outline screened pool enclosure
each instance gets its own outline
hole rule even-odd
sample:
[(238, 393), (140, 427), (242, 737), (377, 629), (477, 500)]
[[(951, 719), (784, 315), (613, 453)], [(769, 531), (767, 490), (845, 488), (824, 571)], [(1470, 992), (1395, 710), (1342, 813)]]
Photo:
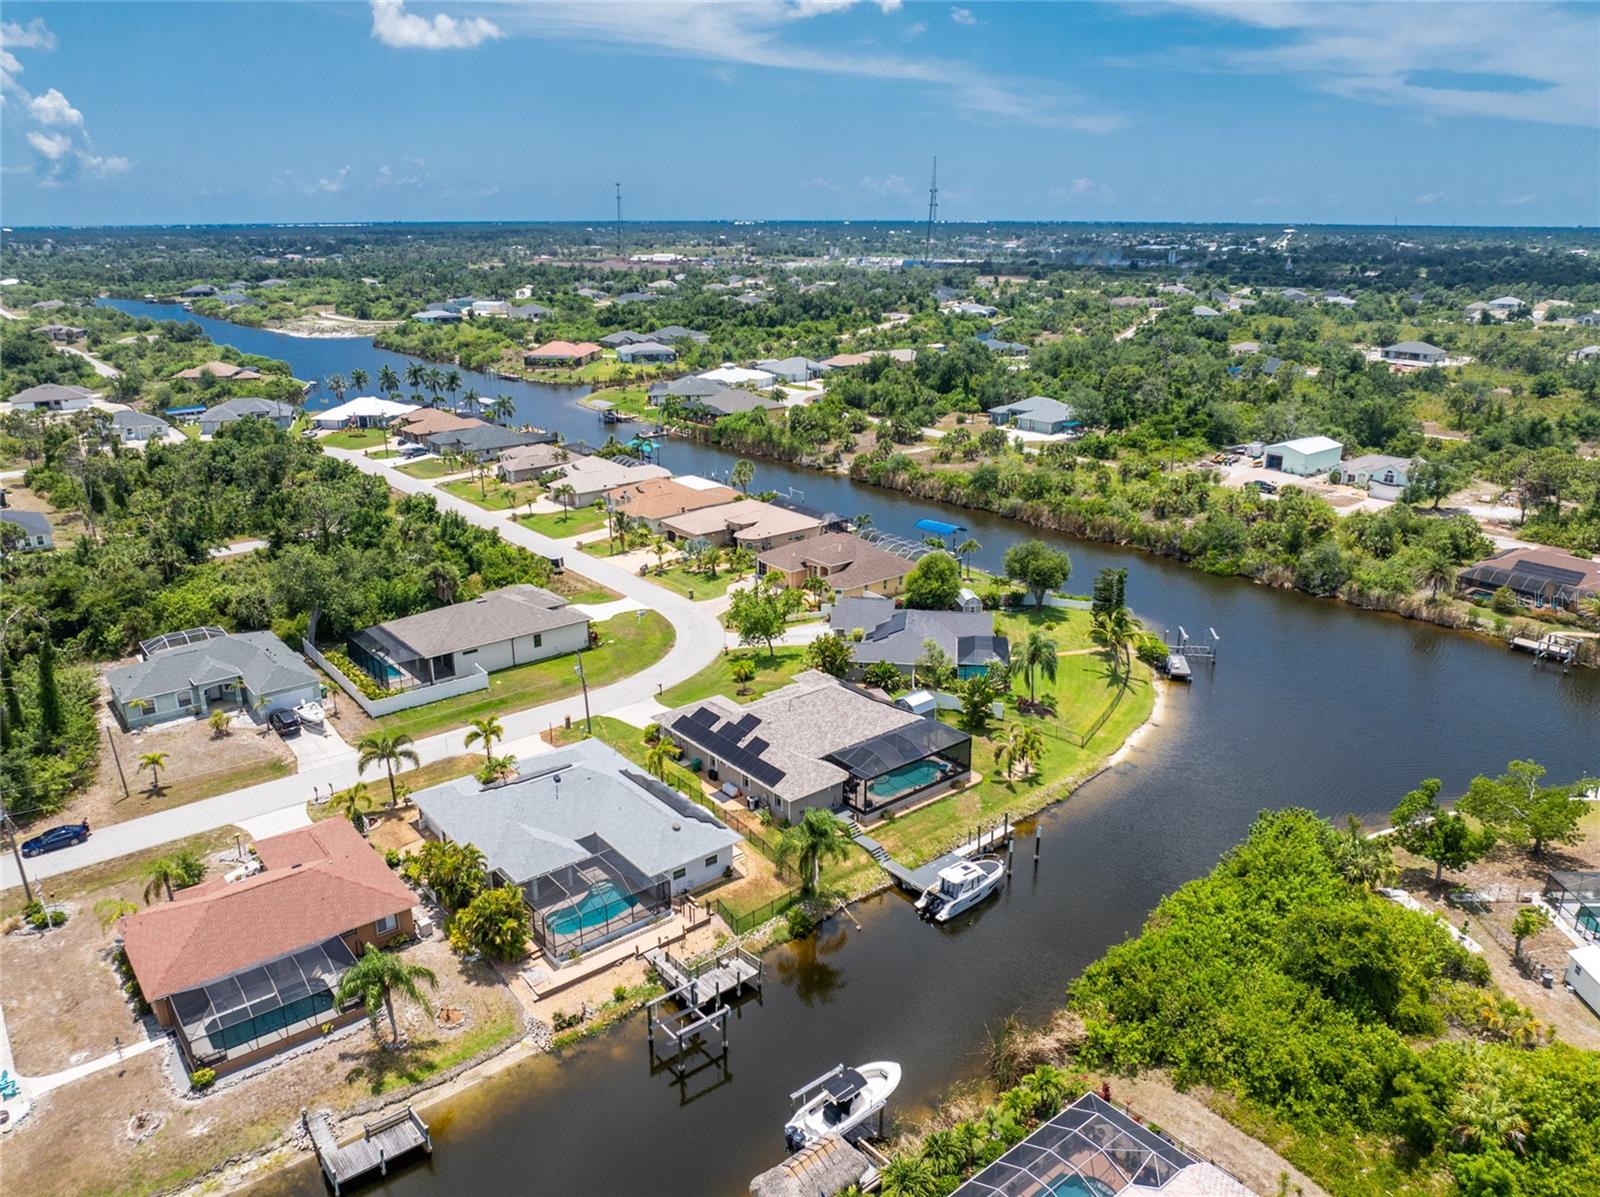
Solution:
[(333, 993), (343, 972), (356, 959), (341, 937), (334, 937), (316, 945), (186, 991), (176, 993), (169, 999), (192, 1067), (214, 1067), (226, 1061), (279, 1044), (301, 1032), (328, 1021), (334, 1006)]
[(522, 888), (531, 912), (534, 937), (547, 953), (558, 959), (583, 952), (628, 929), (661, 916), (671, 908), (671, 883), (668, 878), (647, 876), (599, 835), (590, 835), (576, 841), (591, 854), (583, 860), (551, 870), (523, 884)]

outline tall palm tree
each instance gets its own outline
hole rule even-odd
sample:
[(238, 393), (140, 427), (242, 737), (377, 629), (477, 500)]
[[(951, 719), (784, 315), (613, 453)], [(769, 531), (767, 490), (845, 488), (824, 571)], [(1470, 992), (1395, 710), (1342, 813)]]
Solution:
[(427, 388), (433, 396), (435, 404), (437, 403), (440, 393), (444, 389), (445, 375), (438, 367), (428, 367), (425, 372), (424, 382)]
[(965, 577), (969, 580), (971, 576), (970, 567), (970, 556), (983, 548), (975, 538), (969, 537), (956, 547), (956, 553), (962, 564)]
[[(1117, 664), (1136, 635), (1137, 630), (1131, 615), (1126, 607), (1116, 607), (1094, 615), (1091, 632), (1093, 639), (1111, 652), (1114, 673)], [(1131, 655), (1128, 659), (1128, 675), (1131, 675)]]
[(473, 388), (469, 387), (465, 390), (462, 401), (469, 414), (476, 415), (481, 411), (481, 395)]
[(777, 843), (777, 855), (784, 863), (793, 858), (801, 875), (803, 893), (814, 894), (819, 886), (823, 860), (844, 858), (848, 853), (851, 840), (842, 823), (829, 810), (812, 808), (806, 810), (800, 822), (785, 830)]
[(1056, 681), (1058, 665), (1058, 644), (1042, 631), (1036, 629), (1031, 631), (1024, 642), (1020, 656), (1019, 663), (1023, 666), (1028, 683), (1030, 701), (1036, 698), (1035, 669), (1049, 682)]
[(175, 857), (168, 856), (157, 859), (148, 866), (145, 874), (146, 884), (143, 893), (143, 900), (147, 906), (157, 899), (164, 890), (169, 902), (175, 900), (175, 884), (181, 888), (185, 878), (181, 865)]
[(163, 751), (151, 751), (141, 755), (138, 766), (141, 770), (147, 769), (151, 772), (152, 780), (150, 788), (152, 792), (159, 790), (159, 771), (166, 766), (170, 753)]
[(1417, 573), (1418, 584), (1430, 587), (1430, 599), (1438, 600), (1441, 589), (1448, 591), (1454, 586), (1457, 572), (1454, 562), (1443, 552), (1435, 551), (1429, 553), (1419, 567)]
[(516, 413), (516, 404), (512, 396), (502, 393), (489, 403), (487, 410), (492, 419), (502, 423), (507, 423)]
[(336, 400), (341, 401), (348, 386), (342, 374), (336, 372), (328, 377), (324, 385), (328, 391), (334, 394)]
[(351, 383), (352, 387), (359, 393), (365, 391), (369, 380), (368, 372), (365, 369), (357, 367), (352, 369), (350, 373)]
[(667, 766), (681, 756), (681, 748), (662, 734), (652, 743), (647, 746), (645, 757), (645, 763), (648, 770), (659, 778), (664, 780)]
[(407, 384), (413, 392), (421, 391), (425, 386), (429, 370), (421, 363), (413, 360), (405, 369), (404, 376)]
[(386, 363), (380, 369), (378, 377), (379, 390), (391, 395), (397, 392), (400, 387), (399, 377), (393, 368)]
[(462, 376), (459, 370), (452, 368), (445, 374), (443, 382), (444, 389), (452, 396), (452, 403), (456, 392), (461, 389), (463, 382)]
[(1009, 779), (1013, 774), (1015, 766), (1021, 757), (1021, 748), (1023, 729), (1020, 724), (1012, 724), (1002, 729), (996, 740), (995, 758), (997, 766), (1003, 769), (1005, 776)]
[(431, 1005), (417, 983), (424, 982), (431, 988), (437, 988), (437, 974), (424, 966), (407, 963), (395, 955), (382, 952), (374, 944), (367, 944), (363, 955), (341, 976), (334, 998), (335, 1007), (343, 1006), (354, 998), (362, 1001), (375, 1035), (378, 1031), (380, 1011), (386, 1011), (391, 1029), (391, 1042), (399, 1043), (399, 1035), (393, 997), (397, 992), (431, 1014)]
[(376, 728), (357, 740), (358, 758), (358, 773), (364, 773), (371, 764), (382, 764), (386, 770), (391, 796), (391, 807), (398, 804), (398, 797), (394, 775), (398, 766), (407, 763), (414, 767), (421, 766), (420, 758), (414, 747), (414, 741), (412, 737), (403, 733), (395, 733), (382, 728)]
[(550, 495), (563, 509), (561, 518), (564, 523), (570, 516), (573, 501), (577, 495), (573, 486), (564, 482), (552, 488)]
[(493, 743), (504, 738), (503, 726), (496, 716), (491, 715), (487, 717), (473, 720), (469, 723), (469, 729), (464, 738), (464, 747), (471, 748), (474, 744), (482, 743), (487, 758), (493, 756)]
[(749, 486), (756, 472), (756, 465), (748, 459), (739, 459), (732, 468), (730, 478), (733, 484), (739, 487), (743, 493), (748, 494)]
[(873, 519), (872, 514), (868, 512), (864, 512), (856, 516), (852, 522), (857, 531), (865, 530), (873, 525)]
[(107, 930), (126, 915), (137, 913), (138, 908), (134, 903), (122, 898), (112, 897), (95, 902), (94, 911), (102, 932)]

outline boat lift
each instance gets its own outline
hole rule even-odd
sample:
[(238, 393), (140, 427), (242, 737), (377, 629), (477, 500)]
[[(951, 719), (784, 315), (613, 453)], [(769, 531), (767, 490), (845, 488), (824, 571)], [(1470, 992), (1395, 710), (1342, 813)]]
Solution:
[(1166, 642), (1167, 658), (1164, 670), (1173, 681), (1192, 681), (1191, 661), (1215, 665), (1221, 638), (1214, 628), (1207, 627), (1207, 638), (1191, 640), (1185, 628), (1180, 625), (1178, 642)]

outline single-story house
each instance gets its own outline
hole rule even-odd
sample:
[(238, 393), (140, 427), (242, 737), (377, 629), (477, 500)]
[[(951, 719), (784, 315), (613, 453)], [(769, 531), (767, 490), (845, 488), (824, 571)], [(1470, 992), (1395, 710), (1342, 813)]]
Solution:
[(524, 364), (530, 367), (566, 367), (581, 366), (597, 360), (601, 354), (601, 346), (591, 342), (574, 343), (565, 341), (551, 341), (525, 352), (523, 356)]
[(533, 432), (509, 428), (478, 421), (475, 426), (440, 432), (424, 438), (424, 442), (438, 454), (452, 453), (480, 461), (496, 460), (507, 449), (541, 443), (554, 443), (554, 434), (541, 431)]
[(218, 627), (206, 626), (163, 635), (141, 642), (139, 662), (105, 671), (113, 709), (126, 727), (131, 729), (182, 718), (203, 716), (216, 705), (240, 705), (258, 722), (275, 710), (290, 708), (322, 696), (321, 680), (305, 660), (269, 631), (229, 633)]
[(779, 545), (806, 539), (821, 533), (822, 521), (812, 516), (753, 499), (741, 499), (724, 505), (703, 507), (661, 519), (659, 524), (671, 541), (703, 540), (720, 547), (743, 547), (759, 554)]
[(218, 293), (218, 288), (208, 284), (200, 284), (185, 289), (179, 293), (181, 298), (200, 298), (213, 296)]
[(169, 407), (164, 414), (180, 424), (195, 424), (207, 409), (204, 405), (184, 405), (176, 407)]
[(1251, 340), (1247, 340), (1230, 344), (1229, 350), (1232, 355), (1253, 355), (1261, 352), (1261, 343)]
[(702, 344), (709, 342), (709, 335), (701, 331), (690, 329), (683, 326), (670, 325), (656, 330), (649, 335), (648, 339), (664, 344), (674, 344), (682, 339)]
[(1028, 346), (1022, 343), (991, 338), (981, 341), (990, 351), (1003, 356), (1013, 357), (1024, 356), (1028, 353)]
[(1530, 606), (1576, 610), (1584, 599), (1600, 596), (1600, 563), (1559, 549), (1540, 546), (1505, 549), (1462, 570), (1456, 582), (1462, 591), (1487, 596), (1501, 587), (1508, 587), (1525, 604)]
[(1447, 358), (1447, 351), (1431, 344), (1418, 341), (1405, 341), (1384, 347), (1380, 351), (1381, 359), (1388, 363), (1405, 365), (1434, 366), (1444, 364)]
[(619, 349), (625, 346), (640, 344), (653, 340), (650, 335), (629, 330), (620, 330), (601, 337), (598, 342), (602, 347), (612, 349)]
[(740, 499), (740, 493), (734, 489), (694, 475), (633, 481), (606, 494), (606, 506), (642, 523), (653, 533), (663, 533), (662, 521), (685, 513), (732, 503)]
[(1279, 293), (1280, 297), (1292, 303), (1305, 303), (1310, 301), (1311, 297), (1307, 292), (1297, 288), (1284, 288)]
[(810, 577), (827, 578), (835, 599), (860, 596), (868, 591), (889, 595), (897, 594), (915, 563), (911, 558), (883, 549), (847, 532), (830, 532), (798, 542), (779, 546), (759, 555), (757, 565), (758, 575), (777, 573), (785, 586), (799, 587)]
[(1600, 345), (1588, 345), (1573, 351), (1567, 355), (1569, 361), (1580, 362), (1600, 360)]
[(531, 304), (509, 305), (504, 313), (507, 318), (528, 321), (537, 321), (553, 315), (553, 310), (542, 305), (529, 303)]
[(667, 469), (653, 464), (632, 463), (596, 456), (582, 456), (556, 467), (550, 471), (550, 488), (565, 485), (572, 487), (575, 493), (570, 502), (573, 507), (586, 507), (603, 498), (608, 492), (630, 483), (672, 476)]
[(867, 814), (959, 784), (971, 771), (971, 737), (948, 725), (895, 707), (818, 671), (808, 669), (784, 687), (744, 706), (719, 695), (663, 713), (656, 719), (663, 732), (680, 747), (687, 762), (701, 761), (709, 780), (731, 786), (750, 803), (767, 808), (777, 820), (797, 821), (806, 809), (848, 809)]
[(823, 372), (823, 366), (818, 362), (802, 356), (792, 356), (782, 359), (769, 359), (756, 362), (755, 368), (772, 375), (781, 380), (792, 383), (802, 383), (819, 377)]
[(503, 481), (515, 483), (536, 479), (556, 467), (579, 455), (565, 445), (547, 442), (511, 447), (500, 454), (496, 466), (496, 474)]
[(783, 406), (774, 399), (738, 388), (725, 386), (712, 392), (690, 397), (682, 397), (677, 401), (685, 414), (698, 419), (715, 419), (754, 410), (768, 411)]
[(173, 377), (180, 380), (195, 381), (208, 376), (227, 381), (250, 381), (259, 380), (262, 376), (261, 372), (255, 368), (222, 361), (212, 361), (179, 372)]
[(1342, 483), (1365, 488), (1374, 497), (1382, 499), (1396, 499), (1409, 484), (1409, 474), (1412, 468), (1411, 459), (1381, 454), (1365, 454), (1340, 462), (1339, 467)]
[(1490, 300), (1487, 305), (1490, 310), (1499, 313), (1509, 313), (1526, 306), (1525, 301), (1517, 297), (1509, 295)]
[(6, 551), (30, 552), (51, 550), (55, 547), (52, 528), (47, 518), (40, 512), (18, 510), (11, 508), (0, 508), (0, 524), (5, 525), (0, 530), (0, 546)]
[(87, 335), (87, 329), (82, 327), (59, 324), (48, 324), (36, 327), (35, 332), (45, 336), (54, 342), (65, 343), (81, 339)]
[(858, 367), (866, 364), (873, 359), (871, 353), (841, 353), (822, 360), (819, 364), (825, 371)]
[(1221, 313), (1215, 309), (1205, 305), (1194, 305), (1191, 310), (1193, 316), (1207, 319), (1219, 317)]
[(758, 389), (769, 389), (777, 380), (769, 371), (736, 366), (730, 363), (725, 363), (714, 369), (703, 372), (698, 376), (702, 379), (723, 384), (728, 387), (736, 387), (749, 386)]
[(473, 844), (482, 852), (493, 881), (519, 887), (531, 911), (534, 938), (553, 960), (588, 950), (670, 913), (673, 897), (719, 880), (731, 870), (739, 836), (712, 814), (636, 766), (599, 740), (590, 739), (520, 761), (515, 777), (485, 787), (469, 776), (412, 794), (423, 834), (438, 840)]
[(286, 431), (292, 425), (297, 415), (297, 409), (289, 404), (257, 397), (242, 397), (229, 400), (209, 408), (202, 414), (199, 421), (201, 435), (213, 435), (224, 426), (245, 418), (257, 418), (265, 420)]
[(460, 323), (462, 319), (461, 312), (441, 308), (424, 310), (412, 314), (411, 320), (420, 323), (438, 325)]
[(691, 375), (667, 381), (652, 382), (646, 392), (651, 405), (660, 406), (669, 399), (687, 402), (721, 394), (731, 389), (722, 383)]
[(171, 425), (159, 416), (130, 409), (121, 409), (112, 414), (111, 428), (118, 441), (124, 444), (140, 442), (160, 441), (166, 438), (173, 430)]
[(509, 315), (510, 306), (505, 300), (485, 299), (473, 301), (464, 311), (464, 315), (471, 317), (504, 317)]
[(659, 296), (650, 292), (628, 291), (614, 297), (613, 304), (645, 303), (657, 300)]
[(424, 444), (428, 438), (444, 433), (482, 426), (484, 422), (471, 417), (463, 417), (449, 411), (433, 408), (421, 408), (399, 418), (396, 431), (402, 440)]
[(1338, 465), (1343, 451), (1342, 443), (1325, 436), (1312, 436), (1266, 445), (1264, 451), (1264, 465), (1269, 468), (1304, 477), (1327, 474)]
[(313, 415), (313, 422), (318, 428), (331, 429), (352, 427), (361, 428), (386, 426), (397, 419), (419, 410), (419, 405), (373, 396), (359, 396)]
[(381, 684), (393, 688), (414, 688), (472, 673), (475, 667), (488, 673), (584, 649), (588, 644), (588, 617), (569, 606), (566, 598), (530, 584), (518, 584), (487, 592), (477, 598), (374, 625), (352, 634), (348, 640), (349, 657)]
[(1321, 302), (1340, 307), (1349, 308), (1356, 306), (1356, 300), (1352, 298), (1336, 292), (1328, 292), (1323, 295)]
[(1020, 431), (1051, 434), (1061, 433), (1080, 425), (1073, 406), (1053, 398), (1040, 395), (990, 409), (988, 416), (994, 425), (1008, 425)]
[(46, 383), (27, 388), (10, 396), (8, 402), (11, 411), (69, 412), (87, 410), (97, 393), (82, 387), (51, 383)]
[(947, 310), (952, 313), (958, 315), (991, 318), (998, 315), (998, 309), (992, 306), (973, 302), (958, 302), (950, 305)]
[(677, 352), (671, 346), (653, 341), (644, 341), (622, 346), (617, 351), (617, 360), (628, 363), (670, 363), (677, 360)]
[(859, 629), (864, 637), (853, 645), (853, 659), (858, 669), (877, 662), (889, 662), (909, 676), (922, 653), (925, 641), (935, 640), (955, 664), (961, 680), (986, 673), (994, 663), (1009, 664), (1010, 658), (1008, 638), (994, 633), (994, 615), (984, 612), (897, 609), (892, 599), (877, 594), (840, 600), (829, 613), (830, 630), (848, 639)]
[(335, 1009), (334, 994), (343, 973), (367, 947), (413, 935), (415, 896), (347, 820), (330, 819), (255, 843), (262, 870), (237, 880), (219, 878), (176, 892), (173, 901), (158, 903), (120, 920), (119, 929), (129, 964), (159, 1025), (173, 1032), (187, 1071), (208, 1067), (220, 1074), (239, 1069), (287, 1048), (322, 1037), (325, 1025), (345, 1026), (366, 1016), (359, 1001)]

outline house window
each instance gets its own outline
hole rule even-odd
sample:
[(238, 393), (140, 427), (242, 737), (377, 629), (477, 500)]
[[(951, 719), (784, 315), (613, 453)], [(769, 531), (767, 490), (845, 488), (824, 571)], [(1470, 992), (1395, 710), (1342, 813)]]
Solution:
[(193, 705), (193, 699), (191, 694), (187, 693), (182, 693), (177, 696), (177, 705), (181, 708), (186, 708)]
[(705, 858), (703, 865), (708, 868), (715, 867), (718, 861), (718, 857), (715, 855)]
[(673, 880), (678, 880), (683, 879), (686, 875), (687, 871), (687, 867), (680, 867), (673, 872), (672, 877)]
[(542, 634), (535, 633), (533, 638), (534, 642), (534, 647), (538, 648), (542, 647)]
[(384, 916), (376, 921), (375, 926), (375, 931), (378, 936), (384, 936), (394, 931), (397, 925), (397, 915), (390, 914)]

